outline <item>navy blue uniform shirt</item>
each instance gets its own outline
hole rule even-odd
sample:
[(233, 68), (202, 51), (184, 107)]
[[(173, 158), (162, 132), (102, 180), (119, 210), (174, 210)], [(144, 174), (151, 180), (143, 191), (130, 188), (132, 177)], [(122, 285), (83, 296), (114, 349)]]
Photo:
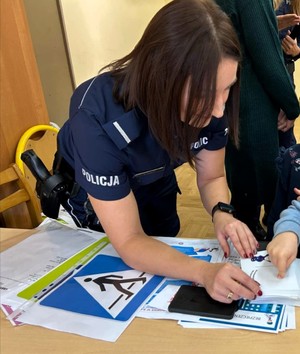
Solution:
[[(144, 185), (147, 185), (173, 173), (174, 165), (171, 161), (167, 152), (162, 148), (149, 130), (147, 117), (138, 109), (133, 109), (125, 113), (124, 107), (116, 102), (112, 95), (113, 79), (109, 73), (104, 73), (81, 84), (75, 91), (71, 99), (70, 112), (70, 117), (59, 132), (58, 141), (60, 153), (75, 170), (75, 179), (82, 188), (96, 199), (107, 200), (115, 200), (120, 199), (128, 195), (131, 189), (135, 192)], [(227, 119), (224, 117), (219, 119), (213, 118), (210, 124), (201, 130), (198, 139), (191, 148), (195, 155), (202, 149), (215, 150), (223, 148), (227, 142), (228, 127)]]

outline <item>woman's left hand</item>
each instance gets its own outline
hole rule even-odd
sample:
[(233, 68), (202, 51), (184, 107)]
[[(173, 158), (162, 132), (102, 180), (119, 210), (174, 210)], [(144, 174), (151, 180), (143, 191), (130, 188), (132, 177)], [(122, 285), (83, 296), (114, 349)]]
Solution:
[(228, 257), (230, 253), (230, 248), (228, 244), (229, 238), (241, 257), (246, 258), (251, 258), (257, 251), (259, 245), (256, 239), (246, 224), (235, 218), (231, 215), (223, 212), (217, 212), (214, 216), (214, 223), (215, 233), (220, 244), (224, 252), (224, 256)]

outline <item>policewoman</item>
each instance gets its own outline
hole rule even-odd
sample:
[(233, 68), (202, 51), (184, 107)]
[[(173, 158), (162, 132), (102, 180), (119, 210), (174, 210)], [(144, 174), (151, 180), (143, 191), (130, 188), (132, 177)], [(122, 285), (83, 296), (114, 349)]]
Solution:
[(230, 264), (212, 264), (191, 258), (148, 236), (174, 236), (179, 232), (180, 224), (176, 209), (176, 197), (179, 190), (173, 168), (187, 161), (196, 169), (197, 183), (204, 207), (212, 215), (216, 234), (225, 256), (229, 255), (228, 241), (229, 237), (242, 257), (251, 257), (256, 251), (258, 243), (245, 224), (234, 218), (233, 209), (229, 204), (228, 188), (224, 172), (224, 155), (228, 134), (236, 143), (238, 126), (237, 118), (238, 104), (240, 48), (236, 35), (226, 15), (210, 0), (176, 0), (167, 4), (153, 17), (133, 51), (123, 58), (112, 63), (103, 69), (100, 74), (79, 86), (71, 99), (70, 117), (60, 131), (58, 138), (59, 153), (70, 170), (74, 172), (75, 188), (64, 206), (79, 226), (105, 231), (112, 244), (124, 261), (133, 268), (154, 274), (187, 280), (204, 286), (214, 299), (228, 303), (241, 297), (251, 299), (261, 294), (260, 286), (237, 267)]

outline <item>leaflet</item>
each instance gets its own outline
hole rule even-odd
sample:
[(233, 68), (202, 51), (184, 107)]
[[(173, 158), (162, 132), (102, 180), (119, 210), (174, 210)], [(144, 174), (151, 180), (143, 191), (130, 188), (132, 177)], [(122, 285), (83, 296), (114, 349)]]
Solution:
[[(240, 328), (275, 333), (290, 328), (295, 328), (295, 315), (293, 307), (274, 302), (260, 303), (245, 301), (232, 320), (228, 321), (167, 312), (169, 303), (181, 284), (192, 284), (182, 280), (161, 277), (132, 269), (123, 262), (104, 234), (70, 228), (54, 221), (48, 220), (46, 224), (42, 225), (35, 234), (1, 254), (1, 307), (7, 314), (14, 312), (10, 318), (15, 320), (15, 324), (25, 323), (109, 341), (116, 341), (133, 319), (136, 316), (148, 318), (165, 318), (177, 320), (181, 326), (197, 328)], [(231, 244), (230, 258), (225, 258), (221, 247), (216, 239), (195, 239), (164, 237), (155, 237), (159, 240), (187, 255), (206, 262), (230, 262), (238, 266), (245, 265)], [(295, 273), (299, 266), (297, 262), (294, 270), (292, 268), (292, 282), (287, 278), (286, 288), (289, 293), (276, 292), (276, 296), (290, 294), (295, 299), (299, 294), (294, 282), (299, 277)], [(251, 270), (259, 268), (255, 276), (260, 276), (262, 266), (269, 272), (270, 265), (263, 262), (250, 262)], [(275, 293), (267, 291), (271, 284), (260, 277), (264, 293), (269, 296)], [(265, 253), (256, 255), (265, 257)]]
[(296, 306), (300, 306), (300, 259), (295, 259), (288, 269), (284, 278), (281, 279), (277, 277), (278, 270), (276, 268), (270, 261), (267, 251), (260, 251), (250, 259), (242, 259), (241, 264), (242, 270), (252, 278), (261, 284), (263, 295), (254, 302), (276, 302)]

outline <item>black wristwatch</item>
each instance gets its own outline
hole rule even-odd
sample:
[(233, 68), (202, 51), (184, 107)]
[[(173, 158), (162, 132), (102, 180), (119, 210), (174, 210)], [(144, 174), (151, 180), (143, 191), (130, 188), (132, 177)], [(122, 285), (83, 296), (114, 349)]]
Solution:
[(213, 207), (211, 215), (212, 215), (212, 221), (214, 215), (217, 210), (231, 214), (234, 216), (235, 214), (235, 210), (233, 206), (232, 205), (221, 202), (219, 202)]

